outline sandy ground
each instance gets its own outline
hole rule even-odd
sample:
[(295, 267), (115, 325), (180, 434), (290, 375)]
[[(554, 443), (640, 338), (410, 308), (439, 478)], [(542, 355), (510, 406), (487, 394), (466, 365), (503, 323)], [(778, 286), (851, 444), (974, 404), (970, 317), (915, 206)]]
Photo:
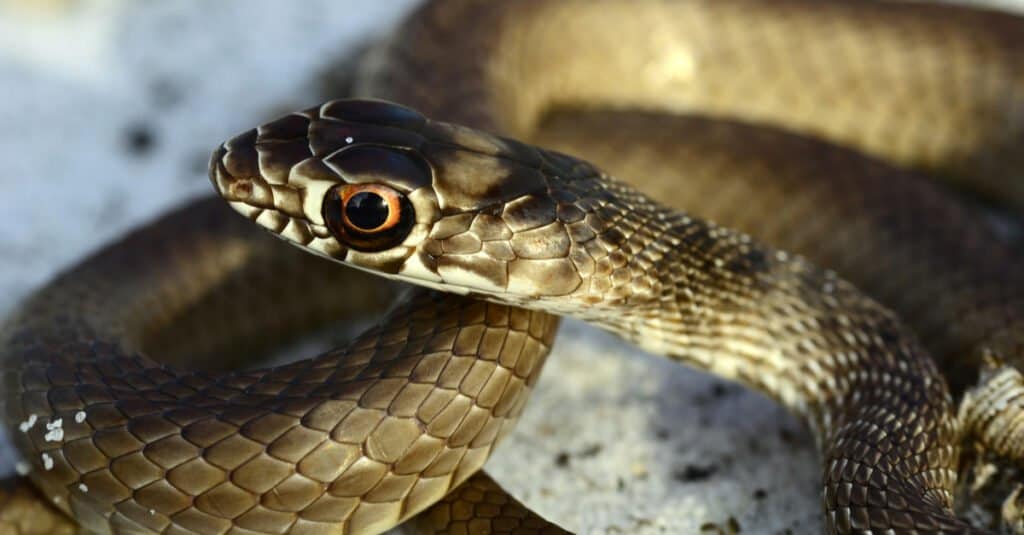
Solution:
[[(222, 139), (280, 113), (307, 106), (319, 100), (317, 83), (344, 49), (382, 31), (413, 3), (406, 0), (306, 0), (300, 4), (267, 0), (181, 0), (174, 2), (0, 0), (0, 163), (0, 315), (61, 268), (105, 242), (187, 198), (210, 191), (204, 170), (209, 152)], [(820, 533), (819, 458), (801, 425), (771, 401), (739, 387), (642, 353), (584, 324), (568, 322), (518, 431), (500, 448), (488, 466), (501, 482), (532, 506), (580, 533), (658, 533), (673, 532)], [(10, 468), (12, 451), (0, 449), (0, 466)], [(1024, 9), (1024, 0), (1001, 1)]]

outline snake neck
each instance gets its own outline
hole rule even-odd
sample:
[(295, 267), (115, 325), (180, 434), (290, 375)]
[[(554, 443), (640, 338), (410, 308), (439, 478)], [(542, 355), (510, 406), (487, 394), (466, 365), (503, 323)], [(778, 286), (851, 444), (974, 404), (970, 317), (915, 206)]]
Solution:
[(917, 339), (888, 311), (831, 272), (813, 266), (803, 258), (766, 247), (746, 235), (664, 207), (623, 183), (602, 175), (566, 184), (567, 192), (586, 190), (598, 201), (584, 207), (584, 212), (563, 221), (571, 246), (567, 254), (580, 280), (574, 290), (562, 296), (541, 298), (543, 302), (619, 334), (651, 352), (667, 355), (753, 387), (775, 398), (801, 416), (809, 417), (821, 437), (828, 437), (849, 418), (838, 408), (854, 406), (865, 396), (861, 389), (874, 373), (921, 383), (900, 386), (936, 392), (937, 399), (947, 400), (944, 381), (929, 359), (916, 356), (925, 353)]
[[(960, 432), (944, 380), (916, 338), (889, 312), (844, 281), (798, 257), (763, 246), (746, 235), (666, 209), (618, 181), (605, 179), (608, 201), (584, 218), (594, 230), (609, 227), (581, 246), (594, 262), (580, 287), (566, 298), (576, 304), (572, 313), (619, 334), (646, 349), (748, 385), (772, 397), (806, 420), (824, 449), (829, 480), (842, 481), (864, 464), (886, 467), (873, 475), (887, 481), (910, 483), (904, 496), (923, 498), (939, 519), (948, 516), (958, 459), (955, 439)], [(865, 433), (874, 434), (883, 449), (852, 454), (836, 444), (862, 439)], [(939, 460), (934, 471), (916, 474), (903, 463), (906, 455)], [(921, 496), (911, 487), (932, 489)], [(904, 449), (913, 440), (917, 440), (912, 453)], [(584, 253), (573, 251), (570, 258), (582, 258)]]

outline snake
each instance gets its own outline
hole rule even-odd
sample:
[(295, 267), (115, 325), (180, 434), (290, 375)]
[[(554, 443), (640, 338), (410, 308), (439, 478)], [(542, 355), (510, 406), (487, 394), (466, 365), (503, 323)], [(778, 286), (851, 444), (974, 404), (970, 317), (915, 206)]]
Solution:
[[(47, 503), (88, 533), (377, 533), (410, 519), (425, 533), (562, 533), (562, 529), (532, 513), (479, 470), (519, 417), (564, 315), (580, 318), (653, 352), (765, 392), (806, 422), (823, 454), (823, 516), (828, 533), (986, 532), (956, 516), (954, 501), (963, 442), (968, 435), (1011, 462), (1020, 462), (1019, 386), (1021, 304), (1019, 254), (970, 211), (919, 175), (929, 173), (1013, 207), (1024, 205), (1024, 20), (1004, 13), (933, 4), (803, 0), (521, 1), (437, 0), (423, 5), (359, 68), (354, 99), (334, 100), (263, 124), (220, 144), (209, 161), (215, 195), (161, 217), (67, 270), (27, 299), (7, 320), (0, 336), (6, 423), (24, 459), (18, 465)], [(373, 311), (382, 318), (348, 344), (287, 365), (246, 368), (244, 364), (307, 330), (356, 324)], [(0, 518), (17, 533), (77, 529), (33, 520), (43, 506), (22, 486), (6, 495)], [(954, 395), (971, 401), (959, 414)]]

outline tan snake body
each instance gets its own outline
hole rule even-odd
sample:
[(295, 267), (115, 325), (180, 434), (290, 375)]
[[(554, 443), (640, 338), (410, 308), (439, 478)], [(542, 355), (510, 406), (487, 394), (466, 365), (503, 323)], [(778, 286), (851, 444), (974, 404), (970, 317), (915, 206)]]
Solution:
[[(140, 351), (174, 361), (193, 349), (192, 365), (231, 349), (222, 338), (174, 341), (200, 330), (187, 313), (229, 302), (247, 282), (306, 272), (318, 291), (282, 284), (272, 307), (255, 291), (229, 318), (280, 305), (282, 311), (235, 325), (232, 338), (263, 333), (270, 343), (301, 325), (328, 321), (352, 301), (373, 301), (381, 294), (363, 281), (351, 286), (320, 262), (286, 256), (209, 201), (172, 215), (70, 271), (27, 302), (3, 331), (6, 418), (45, 496), (96, 533), (332, 533), (380, 531), (427, 507), (476, 471), (521, 410), (558, 322), (548, 311), (583, 317), (655, 351), (757, 387), (808, 419), (825, 452), (825, 521), (834, 532), (967, 530), (951, 511), (960, 433), (952, 398), (923, 345), (890, 313), (836, 276), (733, 231), (660, 206), (581, 160), (433, 120), (403, 108), (367, 101), (341, 101), (288, 116), (228, 141), (213, 157), (210, 178), (235, 209), (284, 238), (322, 255), (404, 280), (531, 309), (419, 292), (348, 348), (277, 369), (222, 374), (161, 366)], [(695, 110), (772, 121), (842, 141), (897, 162), (953, 174), (1019, 205), (1022, 128), (1024, 22), (1010, 16), (946, 7), (844, 2), (732, 2), (589, 2), (433, 2), (409, 21), (362, 79), (362, 90), (413, 106), (433, 117), (526, 138), (549, 136), (571, 146), (573, 135), (538, 128), (546, 113), (561, 106)], [(891, 180), (897, 170), (808, 141), (814, 164), (873, 171), (863, 185), (867, 193), (921, 201), (902, 205), (913, 218), (942, 209), (934, 239), (869, 199), (865, 218), (833, 247), (779, 230), (841, 272), (873, 263), (874, 252), (851, 255), (838, 245), (883, 230), (897, 252), (857, 281), (908, 316), (949, 369), (975, 367), (981, 353), (1016, 363), (1022, 346), (1013, 335), (1020, 320), (1014, 274), (977, 260), (978, 253), (1013, 266), (1016, 256), (929, 188)], [(555, 529), (527, 516), (485, 480), (475, 479), (424, 520), (452, 530)], [(330, 211), (367, 192), (395, 201), (378, 235)], [(963, 295), (935, 307), (931, 286), (912, 291), (893, 280), (928, 277), (938, 289), (960, 283)], [(854, 53), (830, 83), (809, 83), (800, 73), (823, 72), (822, 60)], [(832, 238), (855, 210), (846, 206), (818, 227)], [(949, 245), (965, 238), (964, 267), (945, 266)], [(825, 192), (853, 190), (854, 172), (836, 177)], [(462, 61), (437, 61), (455, 44), (470, 52)], [(978, 320), (951, 331), (947, 325), (980, 308)], [(558, 45), (587, 37), (587, 53)], [(898, 247), (922, 239), (928, 254)], [(762, 78), (776, 83), (737, 95)]]

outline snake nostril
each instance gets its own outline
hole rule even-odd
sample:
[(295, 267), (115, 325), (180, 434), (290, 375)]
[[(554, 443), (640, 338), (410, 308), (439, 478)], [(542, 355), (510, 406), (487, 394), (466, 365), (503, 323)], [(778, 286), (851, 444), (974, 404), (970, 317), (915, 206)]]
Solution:
[(251, 179), (236, 177), (225, 168), (224, 159), (228, 152), (227, 148), (222, 144), (212, 155), (209, 164), (208, 172), (210, 181), (221, 196), (231, 201), (248, 201), (253, 194), (254, 185)]
[(253, 185), (251, 180), (245, 179), (236, 179), (228, 184), (226, 193), (231, 200), (245, 201), (249, 199), (253, 192)]

